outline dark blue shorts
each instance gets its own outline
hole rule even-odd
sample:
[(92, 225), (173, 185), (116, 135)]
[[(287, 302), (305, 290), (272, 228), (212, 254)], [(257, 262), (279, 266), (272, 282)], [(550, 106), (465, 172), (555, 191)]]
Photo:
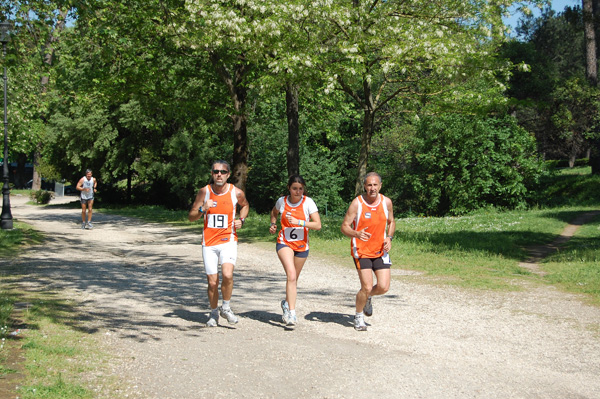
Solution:
[[(296, 257), (303, 258), (307, 258), (309, 254), (309, 250), (305, 250), (307, 251), (294, 251), (294, 256)], [(287, 245), (278, 243), (276, 245), (276, 251), (278, 252), (280, 249), (285, 248), (289, 248)]]

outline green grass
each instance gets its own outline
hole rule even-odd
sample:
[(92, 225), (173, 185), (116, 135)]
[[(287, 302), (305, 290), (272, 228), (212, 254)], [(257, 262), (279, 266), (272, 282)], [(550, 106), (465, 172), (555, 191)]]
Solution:
[(567, 168), (563, 168), (559, 170), (557, 170), (558, 175), (579, 175), (583, 176), (587, 175), (591, 175), (591, 166), (578, 166), (580, 167)]
[(600, 217), (596, 217), (593, 222), (581, 226), (575, 237), (568, 242), (559, 252), (545, 259), (543, 267), (549, 274), (547, 277), (548, 281), (559, 286), (565, 290), (571, 292), (582, 293), (588, 295), (594, 303), (600, 304)]
[(600, 206), (600, 175), (590, 175), (591, 170), (588, 166), (570, 169), (562, 169), (555, 174), (544, 178), (541, 182), (541, 190), (538, 196), (538, 203), (544, 207), (571, 206)]
[(31, 244), (43, 242), (44, 237), (29, 226), (15, 221), (13, 230), (0, 230), (0, 377), (17, 371), (5, 366), (9, 352), (20, 351), (24, 354), (25, 360), (17, 394), (20, 399), (47, 398), (92, 398), (96, 396), (93, 387), (103, 386), (104, 392), (111, 392), (110, 397), (122, 397), (118, 390), (118, 382), (115, 377), (102, 376), (103, 370), (108, 369), (109, 358), (96, 337), (85, 330), (78, 320), (77, 303), (63, 299), (60, 293), (43, 290), (36, 291), (22, 288), (19, 282), (27, 278), (22, 271), (9, 265), (5, 260), (11, 257)]
[[(102, 386), (105, 391), (114, 392), (110, 397), (119, 398), (117, 377), (106, 377), (103, 372), (108, 369), (110, 359), (96, 337), (85, 329), (78, 320), (77, 303), (63, 298), (60, 293), (44, 290), (23, 290), (18, 282), (25, 277), (14, 273), (9, 276), (0, 276), (0, 321), (4, 327), (0, 331), (7, 344), (20, 348), (25, 358), (23, 366), (23, 377), (17, 392), (19, 398), (25, 399), (42, 398), (95, 398), (94, 388)], [(16, 336), (8, 333), (15, 330), (15, 322), (22, 329)], [(0, 360), (5, 360), (4, 351), (9, 348), (0, 348)], [(13, 308), (16, 303), (21, 304), (18, 312)], [(3, 367), (5, 372), (15, 372)]]
[(39, 243), (43, 240), (43, 236), (27, 225), (14, 220), (13, 221), (13, 230), (0, 230), (0, 258), (4, 258), (13, 256), (19, 246)]

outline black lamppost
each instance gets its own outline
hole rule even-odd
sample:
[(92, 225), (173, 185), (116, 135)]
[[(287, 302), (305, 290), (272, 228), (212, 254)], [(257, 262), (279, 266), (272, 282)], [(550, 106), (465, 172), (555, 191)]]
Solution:
[(8, 141), (7, 128), (8, 124), (7, 119), (7, 78), (6, 55), (6, 48), (9, 38), (9, 31), (12, 25), (7, 21), (0, 22), (0, 40), (2, 43), (3, 49), (4, 71), (3, 75), (4, 85), (4, 142), (3, 165), (3, 182), (4, 182), (2, 191), (3, 197), (2, 211), (0, 219), (0, 225), (2, 230), (13, 229), (13, 223), (10, 205), (9, 170), (8, 172)]

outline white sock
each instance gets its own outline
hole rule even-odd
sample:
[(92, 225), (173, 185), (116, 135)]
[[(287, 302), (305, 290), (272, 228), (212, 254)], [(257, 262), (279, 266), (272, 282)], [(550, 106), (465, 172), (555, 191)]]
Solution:
[(296, 313), (295, 308), (294, 310), (290, 310), (290, 315), (292, 316), (296, 316)]
[(362, 312), (357, 312), (356, 315), (356, 317), (364, 317), (364, 313)]
[(223, 300), (222, 304), (222, 308), (225, 309), (230, 309), (230, 300)]

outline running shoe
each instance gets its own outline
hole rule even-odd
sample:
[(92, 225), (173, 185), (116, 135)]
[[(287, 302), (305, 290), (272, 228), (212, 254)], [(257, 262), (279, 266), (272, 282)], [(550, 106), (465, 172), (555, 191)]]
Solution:
[(287, 302), (286, 300), (282, 300), (281, 302), (281, 306), (283, 313), (282, 319), (283, 323), (287, 325), (290, 317), (289, 307)]
[(211, 310), (210, 317), (207, 323), (207, 327), (215, 327), (218, 325), (219, 313), (217, 312), (212, 312)]
[(227, 320), (230, 324), (234, 324), (238, 323), (238, 319), (230, 308), (225, 309), (221, 306), (222, 307), (219, 307), (221, 317), (223, 317), (227, 319)]
[(82, 223), (81, 228), (82, 229), (86, 229), (87, 226), (86, 223)]
[(287, 312), (289, 312), (289, 306), (286, 300), (285, 299), (281, 301), (281, 307), (284, 313)]
[(296, 315), (291, 315), (293, 314), (288, 313), (288, 317), (286, 322), (284, 319), (284, 321), (286, 324), (286, 326), (292, 326), (292, 327), (296, 325), (297, 323), (297, 319)]
[(363, 310), (364, 315), (369, 317), (372, 316), (373, 312), (372, 302), (371, 301), (371, 297), (368, 297), (368, 298), (364, 307)]
[(87, 224), (87, 228), (89, 229), (93, 229), (93, 226), (91, 222), (88, 222)]
[(356, 315), (354, 319), (354, 326), (355, 330), (360, 331), (367, 331), (367, 326), (365, 323), (364, 318), (365, 317)]

